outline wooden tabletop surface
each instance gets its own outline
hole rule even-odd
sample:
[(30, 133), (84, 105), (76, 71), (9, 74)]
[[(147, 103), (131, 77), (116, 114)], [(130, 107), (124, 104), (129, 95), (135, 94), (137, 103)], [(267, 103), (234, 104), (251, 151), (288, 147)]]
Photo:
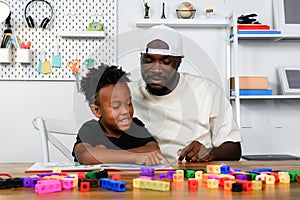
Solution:
[[(123, 171), (115, 172), (109, 172), (109, 177), (115, 173), (120, 173), (123, 181), (127, 183), (126, 192), (116, 192), (100, 188), (92, 188), (90, 192), (80, 192), (77, 188), (73, 190), (64, 190), (61, 192), (46, 194), (35, 194), (33, 188), (26, 188), (4, 189), (0, 190), (0, 200), (17, 199), (21, 200), (34, 199), (98, 199), (152, 199), (150, 200), (159, 199), (223, 199), (245, 199), (249, 200), (254, 199), (300, 199), (300, 184), (296, 183), (284, 184), (280, 183), (273, 185), (265, 185), (262, 191), (245, 191), (237, 193), (236, 192), (226, 191), (222, 188), (214, 189), (210, 189), (201, 183), (197, 191), (188, 190), (187, 181), (182, 184), (171, 183), (171, 190), (167, 192), (148, 190), (133, 188), (132, 183), (132, 179), (138, 177), (140, 171)], [(300, 161), (238, 161), (236, 162), (220, 162), (198, 163), (176, 163), (172, 164), (174, 169), (204, 169), (208, 164), (213, 165), (218, 165), (224, 163), (229, 165), (233, 168), (242, 170), (242, 171), (259, 168), (271, 168), (274, 170), (300, 170)], [(15, 177), (27, 177), (33, 174), (24, 174), (25, 169), (29, 168), (34, 163), (0, 163), (0, 173), (8, 173)]]

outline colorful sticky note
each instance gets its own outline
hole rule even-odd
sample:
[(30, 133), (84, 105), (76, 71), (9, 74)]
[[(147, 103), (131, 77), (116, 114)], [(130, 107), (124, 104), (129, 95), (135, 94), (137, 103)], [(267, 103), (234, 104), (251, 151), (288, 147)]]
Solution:
[(52, 67), (60, 68), (61, 66), (61, 55), (52, 55), (52, 59), (51, 64)]
[(51, 61), (47, 60), (43, 62), (42, 65), (42, 73), (45, 74), (51, 73), (51, 67), (50, 62)]

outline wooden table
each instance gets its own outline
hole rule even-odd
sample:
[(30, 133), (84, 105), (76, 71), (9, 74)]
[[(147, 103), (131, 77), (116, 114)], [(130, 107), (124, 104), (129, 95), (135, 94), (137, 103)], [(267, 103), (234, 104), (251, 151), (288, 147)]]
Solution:
[[(172, 189), (168, 192), (164, 192), (149, 190), (138, 189), (132, 187), (132, 179), (138, 177), (138, 171), (131, 171), (123, 172), (109, 172), (109, 177), (114, 173), (120, 173), (123, 181), (127, 182), (127, 188), (126, 192), (116, 192), (107, 190), (100, 188), (94, 188), (89, 192), (80, 192), (77, 188), (71, 191), (64, 191), (55, 193), (35, 195), (33, 188), (26, 188), (8, 189), (0, 190), (0, 199), (3, 200), (19, 199), (17, 200), (38, 199), (81, 199), (85, 198), (94, 199), (140, 199), (144, 200), (149, 199), (153, 200), (172, 199), (189, 199), (187, 200), (196, 199), (245, 199), (249, 200), (254, 199), (300, 199), (300, 184), (296, 183), (285, 184), (265, 185), (263, 190), (259, 191), (244, 191), (239, 193), (226, 191), (223, 188), (213, 189), (206, 188), (206, 186), (202, 184), (199, 185), (199, 189), (196, 191), (188, 191), (186, 180), (183, 184), (172, 184)], [(274, 170), (300, 170), (300, 161), (263, 161), (259, 162), (255, 161), (239, 161), (237, 162), (225, 162), (227, 164), (236, 169), (241, 169), (242, 171), (251, 169), (268, 167)], [(34, 163), (2, 163), (0, 166), (0, 173), (8, 173), (16, 177), (26, 177), (32, 174), (24, 174), (24, 170), (31, 166)], [(174, 163), (172, 166), (176, 169), (203, 169), (209, 164), (218, 165), (224, 163), (222, 162), (210, 162), (208, 163)]]

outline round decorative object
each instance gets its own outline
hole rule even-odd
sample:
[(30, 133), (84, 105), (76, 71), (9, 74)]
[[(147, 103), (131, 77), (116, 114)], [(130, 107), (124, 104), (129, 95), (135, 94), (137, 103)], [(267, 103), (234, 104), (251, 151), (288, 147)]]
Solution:
[(178, 7), (178, 9), (176, 11), (178, 18), (186, 19), (193, 18), (195, 14), (196, 10), (193, 5), (189, 2), (182, 2)]

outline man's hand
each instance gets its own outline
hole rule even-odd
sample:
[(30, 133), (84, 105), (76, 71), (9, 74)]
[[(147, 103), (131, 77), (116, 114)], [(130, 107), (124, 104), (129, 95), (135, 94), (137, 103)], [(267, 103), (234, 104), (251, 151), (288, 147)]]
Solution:
[(183, 149), (179, 149), (178, 152), (177, 151), (179, 158), (177, 159), (181, 161), (184, 159), (189, 162), (191, 161), (196, 162), (212, 161), (213, 157), (211, 153), (211, 149), (208, 149), (202, 144), (197, 141), (193, 141), (192, 143), (187, 146)]
[(168, 165), (169, 163), (167, 159), (159, 152), (161, 151), (154, 151), (156, 152), (142, 153), (136, 153), (136, 157), (135, 162), (137, 164), (144, 164), (148, 166), (155, 165), (163, 164), (160, 162), (162, 161)]

